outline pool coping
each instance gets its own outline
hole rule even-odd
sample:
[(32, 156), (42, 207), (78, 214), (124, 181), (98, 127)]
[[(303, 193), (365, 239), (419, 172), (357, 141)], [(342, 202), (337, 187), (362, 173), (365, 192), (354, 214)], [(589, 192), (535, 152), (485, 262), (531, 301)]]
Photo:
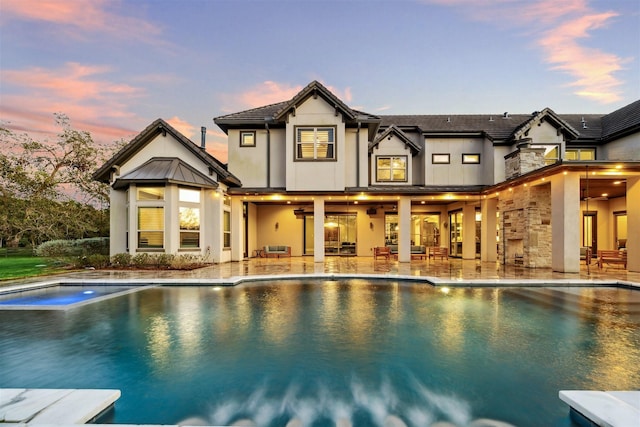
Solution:
[(631, 281), (596, 279), (591, 280), (577, 279), (453, 279), (445, 279), (433, 276), (425, 276), (390, 274), (344, 273), (304, 273), (300, 274), (278, 274), (235, 276), (227, 278), (196, 279), (184, 278), (129, 278), (115, 279), (111, 278), (97, 279), (82, 279), (58, 278), (30, 283), (24, 283), (0, 288), (0, 294), (19, 292), (61, 285), (97, 284), (106, 285), (114, 284), (153, 285), (169, 285), (178, 286), (182, 285), (203, 286), (236, 286), (248, 282), (283, 280), (317, 279), (328, 280), (360, 279), (381, 280), (399, 280), (417, 283), (423, 283), (438, 287), (548, 287), (586, 287), (609, 286), (640, 290), (640, 284)]

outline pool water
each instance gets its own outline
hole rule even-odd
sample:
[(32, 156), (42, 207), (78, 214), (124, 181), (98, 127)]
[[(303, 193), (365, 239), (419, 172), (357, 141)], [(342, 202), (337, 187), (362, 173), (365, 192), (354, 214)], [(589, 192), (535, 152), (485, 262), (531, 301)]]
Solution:
[(65, 285), (63, 286), (49, 286), (22, 292), (16, 292), (0, 294), (0, 309), (7, 309), (11, 308), (20, 309), (28, 308), (35, 309), (47, 309), (68, 308), (98, 299), (115, 296), (137, 290), (138, 286), (93, 286), (71, 285)]
[(560, 389), (635, 390), (640, 383), (640, 291), (612, 288), (464, 288), (442, 289), (423, 284), (388, 281), (297, 281), (259, 282), (230, 288), (177, 286), (151, 288), (64, 311), (0, 311), (0, 387), (85, 388), (121, 388), (123, 397), (117, 401), (113, 423), (172, 424), (195, 416), (213, 425), (225, 425), (247, 417), (262, 426), (283, 426), (294, 417), (311, 426), (333, 425), (340, 419), (350, 419), (355, 426), (381, 425), (388, 415), (398, 416), (411, 426), (427, 426), (441, 420), (463, 426), (478, 418), (492, 418), (520, 426), (571, 426), (568, 407), (557, 398)]

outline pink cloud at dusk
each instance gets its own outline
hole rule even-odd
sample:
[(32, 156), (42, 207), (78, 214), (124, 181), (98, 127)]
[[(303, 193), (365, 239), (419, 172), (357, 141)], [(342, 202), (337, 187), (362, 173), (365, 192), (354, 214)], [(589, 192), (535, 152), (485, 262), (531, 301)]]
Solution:
[[(224, 110), (228, 112), (259, 107), (280, 102), (288, 101), (304, 88), (302, 85), (294, 85), (287, 83), (281, 83), (273, 81), (265, 81), (237, 94), (226, 94), (222, 96), (223, 100), (226, 105)], [(345, 102), (348, 103), (352, 101), (352, 96), (351, 89), (348, 87), (343, 90), (337, 88), (329, 85), (325, 85), (332, 93)]]
[(122, 2), (111, 0), (2, 0), (3, 24), (6, 19), (15, 18), (26, 20), (46, 22), (58, 25), (56, 32), (60, 31), (60, 27), (68, 29), (61, 32), (68, 36), (81, 37), (89, 33), (106, 33), (117, 38), (133, 38), (152, 43), (159, 43), (157, 37), (161, 32), (160, 28), (146, 21), (130, 16), (126, 16), (109, 11), (108, 9), (120, 6)]
[(589, 48), (585, 42), (593, 31), (606, 27), (618, 14), (614, 12), (599, 12), (590, 7), (588, 0), (546, 0), (532, 1), (510, 0), (422, 0), (426, 3), (452, 7), (460, 11), (469, 19), (486, 22), (499, 27), (514, 27), (534, 40), (533, 45), (541, 49), (543, 61), (551, 65), (551, 69), (567, 73), (573, 80), (568, 85), (576, 88), (575, 95), (592, 99), (604, 104), (621, 100), (620, 86), (624, 83), (614, 74), (624, 69), (624, 64), (630, 60), (596, 48)]
[[(0, 70), (0, 77), (6, 90), (0, 109), (0, 113), (7, 126), (13, 130), (28, 130), (39, 135), (55, 134), (58, 130), (54, 125), (52, 113), (65, 113), (79, 129), (91, 131), (96, 141), (106, 142), (130, 136), (133, 132), (115, 123), (120, 123), (137, 119), (136, 115), (130, 111), (129, 102), (146, 94), (142, 89), (126, 84), (108, 81), (103, 75), (110, 71), (109, 67), (85, 65), (74, 63), (68, 63), (57, 69), (47, 69), (39, 67), (33, 67), (21, 70)], [(108, 123), (114, 123), (111, 127)]]
[[(220, 161), (226, 164), (227, 158), (227, 135), (220, 131), (216, 131), (207, 129), (206, 136), (206, 151)], [(200, 144), (200, 128), (177, 116), (165, 120), (179, 132), (190, 140), (195, 144), (199, 146)]]

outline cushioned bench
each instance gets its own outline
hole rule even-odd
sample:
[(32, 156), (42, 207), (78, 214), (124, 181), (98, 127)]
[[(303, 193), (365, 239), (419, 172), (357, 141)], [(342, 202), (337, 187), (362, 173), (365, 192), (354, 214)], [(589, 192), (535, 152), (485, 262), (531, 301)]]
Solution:
[(411, 248), (411, 258), (414, 259), (426, 259), (427, 255), (426, 250), (426, 246), (418, 245), (412, 245)]
[(264, 256), (269, 258), (270, 257), (274, 257), (278, 258), (283, 257), (291, 257), (291, 249), (289, 246), (277, 245), (269, 245), (264, 247)]

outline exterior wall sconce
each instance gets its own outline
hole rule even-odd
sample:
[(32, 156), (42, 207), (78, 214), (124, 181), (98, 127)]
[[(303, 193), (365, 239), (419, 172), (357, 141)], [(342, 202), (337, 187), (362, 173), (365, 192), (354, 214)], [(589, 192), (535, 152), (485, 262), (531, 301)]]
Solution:
[(372, 231), (374, 229), (374, 225), (371, 221), (369, 225), (369, 226)]
[(275, 230), (277, 231), (279, 228), (279, 222), (276, 222), (275, 225)]

